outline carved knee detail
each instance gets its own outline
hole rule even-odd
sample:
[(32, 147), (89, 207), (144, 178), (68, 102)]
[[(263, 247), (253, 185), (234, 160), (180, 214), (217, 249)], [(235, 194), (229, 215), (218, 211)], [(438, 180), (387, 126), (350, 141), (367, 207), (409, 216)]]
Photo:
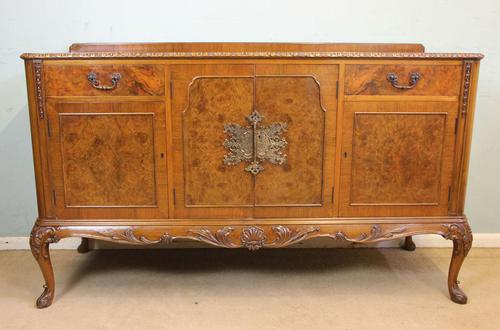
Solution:
[(44, 290), (40, 297), (38, 298), (36, 303), (38, 308), (42, 308), (50, 306), (53, 300), (55, 288), (55, 283), (49, 252), (49, 244), (58, 242), (59, 238), (57, 235), (57, 228), (51, 227), (42, 227), (35, 225), (30, 236), (30, 245), (32, 253), (39, 265), (45, 280)]
[(466, 223), (461, 223), (459, 224), (449, 224), (445, 225), (447, 232), (444, 236), (444, 238), (449, 240), (453, 240), (454, 242), (453, 254), (454, 256), (463, 254), (464, 257), (466, 257), (472, 246), (473, 237), (472, 232), (470, 226)]
[(469, 251), (471, 248), (473, 239), (471, 229), (467, 223), (461, 223), (457, 224), (446, 224), (447, 231), (443, 236), (447, 239), (453, 240), (453, 252), (448, 275), (448, 287), (450, 296), (453, 301), (460, 304), (465, 304), (467, 301), (467, 297), (464, 292), (459, 288), (458, 275), (462, 264)]
[(38, 260), (40, 258), (45, 258), (45, 259), (49, 258), (48, 251), (44, 251), (43, 247), (45, 244), (56, 243), (60, 240), (56, 235), (57, 229), (53, 227), (42, 227), (35, 225), (32, 230), (30, 237), (30, 245), (33, 256)]

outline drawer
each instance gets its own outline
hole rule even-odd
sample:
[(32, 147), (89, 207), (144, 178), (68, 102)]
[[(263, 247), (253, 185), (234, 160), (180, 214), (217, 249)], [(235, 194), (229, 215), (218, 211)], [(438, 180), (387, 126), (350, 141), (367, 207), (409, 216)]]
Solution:
[(49, 64), (44, 67), (45, 89), (47, 96), (161, 96), (165, 94), (165, 81), (164, 66), (155, 64), (107, 64), (103, 65), (85, 64), (75, 64), (67, 65), (53, 64)]
[(462, 69), (462, 65), (407, 65), (403, 64), (393, 65), (380, 65), (365, 64), (361, 65), (346, 65), (345, 74), (345, 95), (409, 95), (416, 96), (420, 95), (433, 96), (458, 96), (460, 92)]

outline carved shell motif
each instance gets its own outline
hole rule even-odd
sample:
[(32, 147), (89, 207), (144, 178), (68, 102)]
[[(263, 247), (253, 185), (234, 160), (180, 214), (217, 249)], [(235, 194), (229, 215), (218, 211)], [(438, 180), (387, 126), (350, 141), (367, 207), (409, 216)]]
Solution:
[(245, 228), (242, 232), (240, 239), (243, 246), (252, 251), (258, 250), (264, 246), (266, 240), (266, 236), (263, 229), (256, 227), (252, 226), (252, 227)]

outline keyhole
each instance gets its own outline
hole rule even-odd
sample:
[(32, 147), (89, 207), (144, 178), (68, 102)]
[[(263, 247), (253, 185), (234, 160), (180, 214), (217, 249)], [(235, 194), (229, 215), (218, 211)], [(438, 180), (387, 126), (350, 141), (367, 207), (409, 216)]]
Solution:
[(347, 152), (344, 152), (344, 158), (347, 158), (348, 155)]

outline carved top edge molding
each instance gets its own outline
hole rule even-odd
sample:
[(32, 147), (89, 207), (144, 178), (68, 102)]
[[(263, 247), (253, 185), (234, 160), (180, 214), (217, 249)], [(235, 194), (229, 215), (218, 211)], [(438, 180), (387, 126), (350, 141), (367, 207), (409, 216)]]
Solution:
[(372, 52), (83, 52), (81, 53), (25, 53), (21, 55), (21, 58), (26, 60), (31, 59), (60, 59), (89, 58), (93, 59), (100, 58), (412, 58), (435, 59), (482, 59), (485, 55), (478, 53), (416, 53)]

